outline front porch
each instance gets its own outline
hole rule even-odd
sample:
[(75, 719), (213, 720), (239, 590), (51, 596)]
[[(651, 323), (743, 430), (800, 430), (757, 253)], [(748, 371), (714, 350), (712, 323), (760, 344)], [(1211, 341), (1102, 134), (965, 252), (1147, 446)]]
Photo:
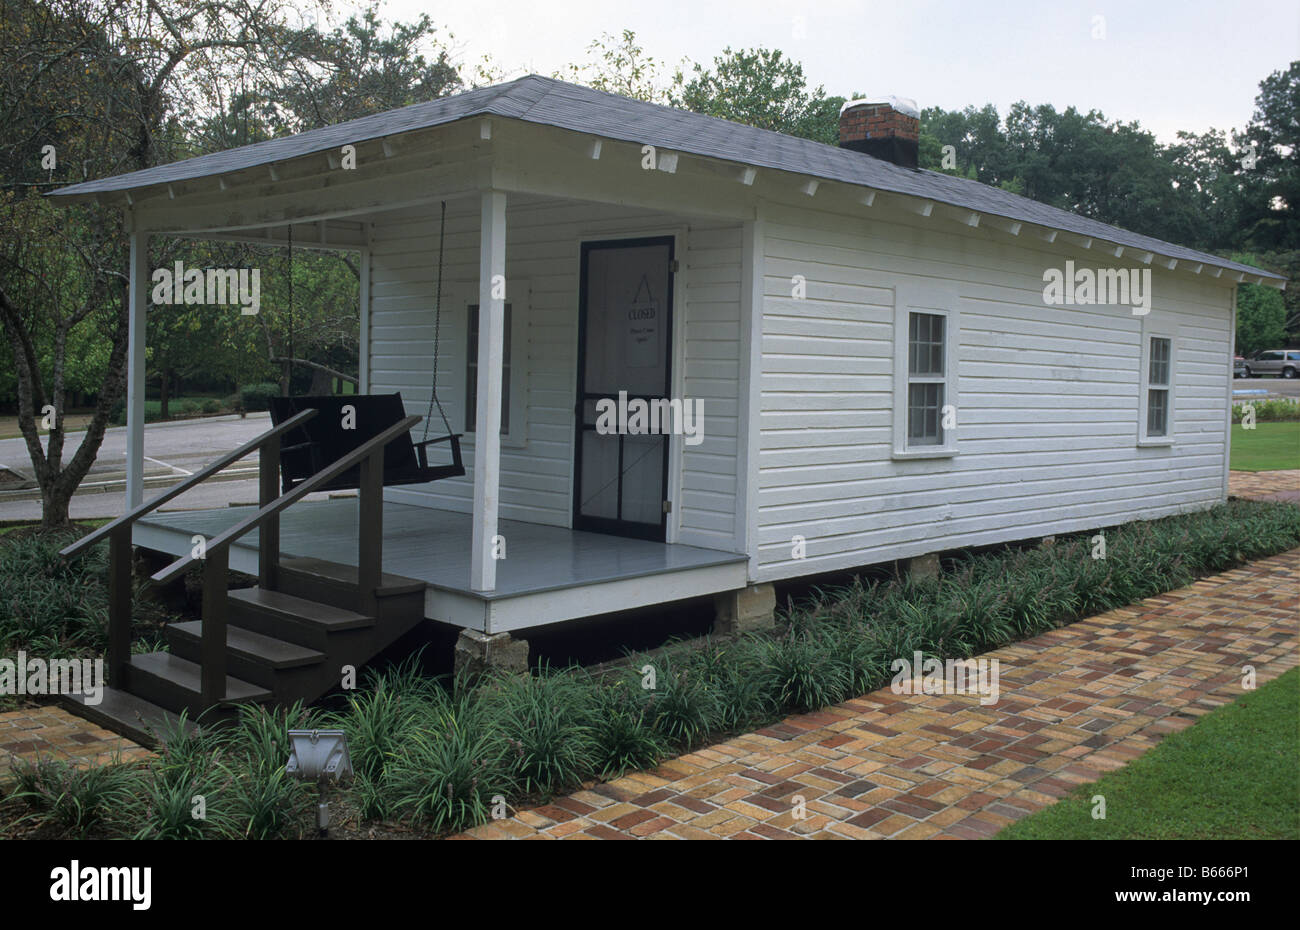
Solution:
[[(741, 554), (688, 545), (633, 539), (514, 520), (500, 520), (498, 531), (506, 543), (505, 558), (497, 560), (496, 585), (490, 592), (470, 588), (471, 516), (466, 513), (386, 501), (383, 516), (383, 571), (425, 583), (425, 617), (486, 633), (511, 632), (582, 617), (732, 591), (746, 587), (747, 558)], [(280, 547), (283, 558), (312, 558), (350, 566), (357, 566), (358, 501), (354, 498), (302, 502), (283, 513), (280, 524)], [(179, 556), (189, 553), (195, 534), (211, 539), (257, 511), (253, 506), (155, 513), (137, 522), (132, 533), (134, 545)], [(258, 534), (254, 530), (230, 546), (230, 569), (258, 575)]]

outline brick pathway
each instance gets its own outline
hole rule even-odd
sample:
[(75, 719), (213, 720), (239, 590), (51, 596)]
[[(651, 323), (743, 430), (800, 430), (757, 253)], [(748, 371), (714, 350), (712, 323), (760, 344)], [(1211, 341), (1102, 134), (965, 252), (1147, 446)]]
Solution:
[(152, 753), (137, 744), (54, 705), (40, 705), (0, 714), (0, 773), (7, 772), (15, 758), (34, 760), (39, 757), (50, 757), (99, 764), (110, 761), (118, 752), (123, 761), (148, 757)]
[[(976, 696), (898, 696), (887, 689), (671, 760), (652, 772), (629, 775), (464, 833), (465, 838), (880, 838), (981, 838), (1049, 804), (1076, 786), (1122, 766), (1208, 711), (1241, 695), (1242, 665), (1255, 665), (1260, 684), (1300, 664), (1300, 555), (1297, 549), (989, 653), (1000, 662), (1001, 700), (982, 708)], [(807, 817), (796, 819), (792, 806), (797, 795), (805, 799)]]
[(1300, 470), (1278, 470), (1261, 472), (1231, 471), (1229, 475), (1229, 492), (1231, 496), (1256, 499), (1300, 501)]

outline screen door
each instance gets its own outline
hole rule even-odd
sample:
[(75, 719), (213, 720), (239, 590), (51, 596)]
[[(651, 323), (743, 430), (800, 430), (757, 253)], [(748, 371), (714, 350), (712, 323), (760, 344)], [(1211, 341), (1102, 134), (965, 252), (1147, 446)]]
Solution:
[(577, 425), (575, 464), (574, 528), (658, 540), (665, 539), (669, 436), (666, 432), (638, 434), (597, 429), (601, 400), (629, 410), (637, 402), (668, 398), (670, 382), (673, 237), (583, 243), (581, 253)]

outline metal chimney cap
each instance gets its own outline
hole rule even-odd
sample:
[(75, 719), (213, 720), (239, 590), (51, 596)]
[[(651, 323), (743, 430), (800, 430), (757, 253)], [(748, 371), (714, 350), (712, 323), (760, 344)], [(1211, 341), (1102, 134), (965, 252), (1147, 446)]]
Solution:
[(851, 108), (864, 105), (870, 105), (887, 104), (897, 111), (913, 118), (919, 119), (919, 110), (916, 102), (913, 98), (898, 97), (890, 95), (876, 98), (859, 98), (847, 101), (841, 106), (840, 114)]

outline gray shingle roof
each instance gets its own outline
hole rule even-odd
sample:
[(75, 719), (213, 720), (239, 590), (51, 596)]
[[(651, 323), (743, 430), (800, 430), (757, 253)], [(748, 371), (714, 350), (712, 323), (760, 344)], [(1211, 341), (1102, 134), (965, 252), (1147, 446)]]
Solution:
[(49, 193), (53, 197), (118, 192), (218, 175), (276, 163), (357, 143), (479, 116), (515, 119), (579, 132), (757, 167), (785, 171), (933, 201), (1015, 221), (1031, 223), (1177, 259), (1283, 280), (1280, 275), (1105, 224), (975, 181), (926, 170), (909, 169), (850, 150), (690, 112), (640, 101), (532, 74), (510, 82), (474, 90), (314, 130), (113, 177), (71, 185)]

